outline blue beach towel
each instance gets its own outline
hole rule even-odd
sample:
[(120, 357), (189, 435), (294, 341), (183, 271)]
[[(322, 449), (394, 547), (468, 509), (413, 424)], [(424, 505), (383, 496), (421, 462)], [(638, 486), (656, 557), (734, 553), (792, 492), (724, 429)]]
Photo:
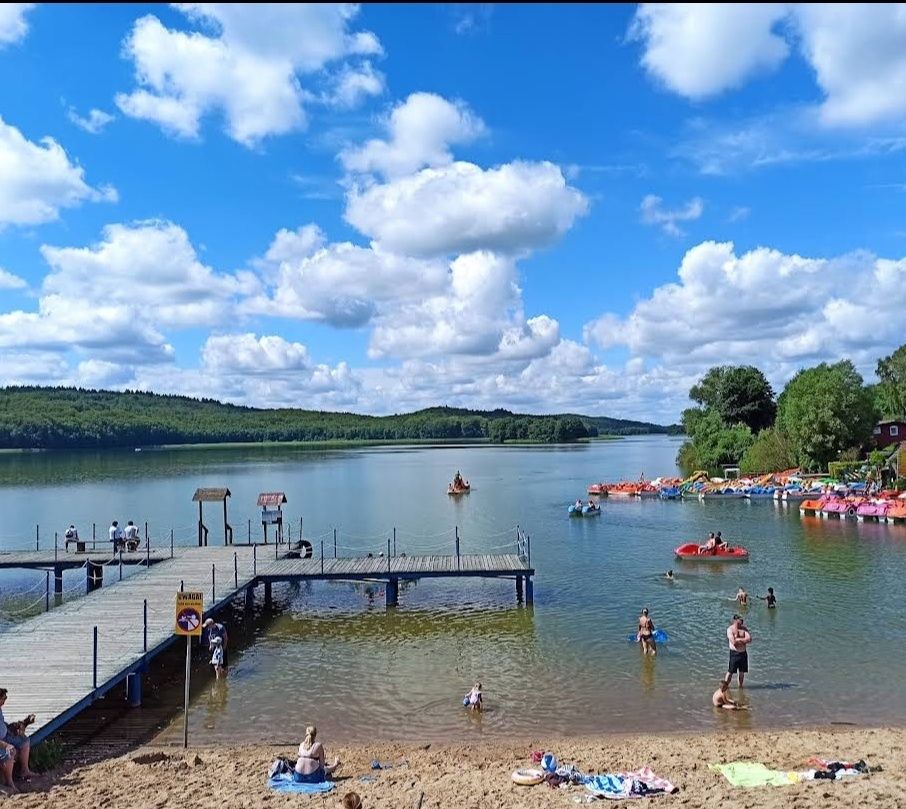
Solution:
[(292, 773), (284, 773), (274, 776), (268, 780), (268, 786), (277, 792), (289, 794), (313, 794), (326, 793), (332, 791), (335, 787), (335, 783), (331, 781), (316, 783), (297, 783), (293, 781)]
[(627, 797), (624, 785), (624, 781), (621, 777), (611, 774), (590, 776), (584, 782), (587, 790), (597, 796), (612, 799), (621, 799)]

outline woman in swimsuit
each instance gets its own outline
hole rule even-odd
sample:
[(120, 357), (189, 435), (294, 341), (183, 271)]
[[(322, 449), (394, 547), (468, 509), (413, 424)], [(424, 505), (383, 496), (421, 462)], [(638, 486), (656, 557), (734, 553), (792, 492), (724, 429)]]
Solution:
[(656, 643), (654, 637), (654, 632), (655, 628), (653, 622), (650, 618), (648, 613), (648, 609), (644, 608), (638, 622), (638, 632), (637, 637), (642, 646), (643, 652), (647, 655), (649, 653), (656, 656), (657, 652)]
[(341, 763), (337, 757), (332, 765), (326, 765), (325, 760), (325, 754), (322, 744), (316, 741), (317, 728), (309, 725), (306, 729), (306, 736), (299, 748), (299, 754), (293, 774), (293, 781), (297, 783), (320, 783), (326, 781)]

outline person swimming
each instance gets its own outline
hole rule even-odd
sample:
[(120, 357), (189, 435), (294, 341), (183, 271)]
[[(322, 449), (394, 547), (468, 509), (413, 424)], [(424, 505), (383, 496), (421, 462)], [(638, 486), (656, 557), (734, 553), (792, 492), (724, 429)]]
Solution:
[(671, 569), (664, 574), (666, 579), (671, 580), (671, 581), (675, 580), (673, 570)]

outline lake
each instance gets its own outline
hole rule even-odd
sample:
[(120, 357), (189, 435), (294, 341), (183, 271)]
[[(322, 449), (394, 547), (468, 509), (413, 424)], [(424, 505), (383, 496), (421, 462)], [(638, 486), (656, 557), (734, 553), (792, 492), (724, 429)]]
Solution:
[[(229, 678), (223, 683), (198, 680), (190, 718), (195, 743), (264, 739), (298, 740), (301, 727), (314, 722), (331, 741), (472, 739), (481, 736), (521, 736), (853, 723), (900, 723), (906, 720), (906, 694), (894, 685), (906, 675), (902, 605), (906, 590), (906, 526), (818, 520), (768, 501), (715, 503), (605, 500), (600, 518), (568, 520), (566, 510), (590, 482), (674, 473), (679, 438), (653, 436), (569, 446), (397, 447), (320, 451), (278, 447), (0, 455), (0, 549), (34, 547), (36, 523), (43, 548), (72, 521), (85, 536), (94, 521), (101, 537), (112, 518), (148, 523), (154, 541), (193, 544), (197, 508), (190, 498), (198, 486), (229, 486), (230, 516), (238, 540), (260, 535), (256, 494), (273, 489), (286, 491), (288, 522), (331, 554), (335, 527), (340, 554), (381, 552), (396, 526), (398, 552), (453, 552), (457, 526), (463, 553), (507, 552), (519, 524), (530, 534), (536, 576), (534, 609), (516, 605), (513, 582), (426, 580), (401, 588), (399, 609), (385, 611), (381, 586), (332, 583), (275, 587), (276, 614), (236, 631)], [(745, 698), (753, 710), (739, 715), (710, 709), (710, 696), (727, 664), (725, 629), (736, 607), (732, 599), (739, 585), (754, 597), (773, 585), (780, 607), (771, 612), (755, 599), (744, 613), (754, 638)], [(671, 549), (717, 530), (752, 553), (749, 564), (727, 565), (677, 562)], [(16, 631), (16, 611), (43, 594), (43, 573), (8, 572), (0, 576), (2, 631)], [(671, 635), (654, 660), (625, 639), (646, 605), (656, 624)], [(486, 711), (479, 718), (461, 709), (461, 698), (477, 678), (484, 684)], [(455, 500), (445, 488), (457, 468), (472, 482), (472, 494)], [(219, 504), (209, 504), (211, 543), (223, 542)], [(178, 705), (181, 686), (176, 678), (172, 699)], [(676, 582), (662, 577), (667, 568), (676, 570)], [(163, 734), (178, 739), (179, 726)]]

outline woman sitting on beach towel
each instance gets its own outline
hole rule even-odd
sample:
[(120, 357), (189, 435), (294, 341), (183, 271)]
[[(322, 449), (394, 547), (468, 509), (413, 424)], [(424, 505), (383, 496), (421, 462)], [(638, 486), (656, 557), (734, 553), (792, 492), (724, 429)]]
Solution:
[(332, 765), (326, 765), (325, 760), (325, 753), (322, 744), (316, 741), (317, 728), (309, 725), (306, 729), (306, 736), (299, 748), (299, 756), (293, 774), (293, 781), (297, 783), (322, 783), (340, 766), (340, 761), (337, 757)]

